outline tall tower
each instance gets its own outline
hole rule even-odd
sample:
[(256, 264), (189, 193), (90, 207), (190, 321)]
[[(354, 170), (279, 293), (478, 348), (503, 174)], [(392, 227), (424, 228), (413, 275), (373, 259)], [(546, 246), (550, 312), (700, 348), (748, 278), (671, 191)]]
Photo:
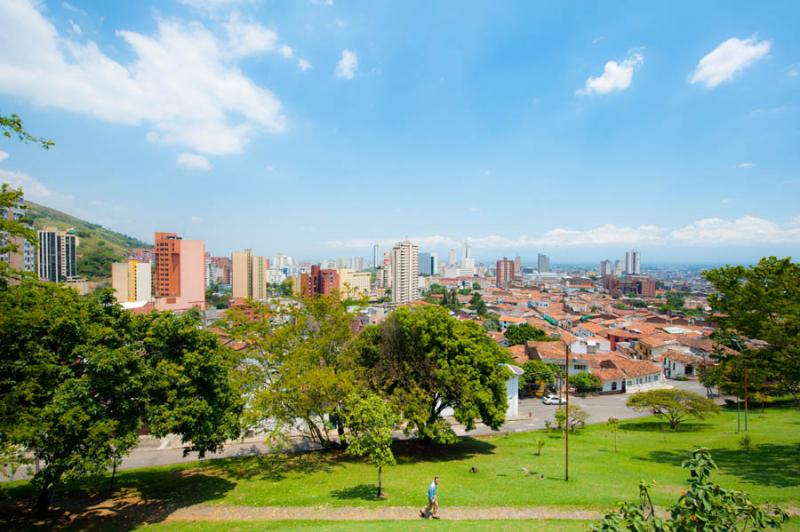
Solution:
[(379, 261), (379, 247), (377, 243), (373, 245), (373, 265), (372, 263), (373, 268), (377, 269), (380, 265), (378, 261)]
[(63, 282), (69, 278), (77, 276), (76, 257), (76, 250), (78, 243), (78, 239), (76, 235), (50, 227), (38, 231), (39, 248), (38, 253), (38, 275), (41, 280), (56, 282)]
[(398, 242), (393, 248), (391, 255), (392, 277), (392, 298), (394, 303), (402, 304), (417, 300), (419, 297), (419, 249), (417, 245), (409, 241)]
[(205, 309), (205, 275), (206, 275), (204, 242), (200, 240), (184, 240), (175, 233), (156, 232), (154, 240), (156, 266), (155, 271), (155, 283), (156, 309), (161, 310), (187, 310), (193, 308)]
[(540, 253), (537, 258), (537, 268), (539, 273), (547, 273), (551, 271), (550, 261), (549, 257), (545, 255)]
[(515, 276), (515, 262), (503, 257), (503, 259), (496, 261), (496, 285), (498, 288), (505, 289), (509, 287)]
[(266, 271), (269, 267), (269, 260), (265, 257), (253, 255), (249, 248), (239, 252), (232, 253), (232, 297), (236, 298), (262, 300), (266, 298)]

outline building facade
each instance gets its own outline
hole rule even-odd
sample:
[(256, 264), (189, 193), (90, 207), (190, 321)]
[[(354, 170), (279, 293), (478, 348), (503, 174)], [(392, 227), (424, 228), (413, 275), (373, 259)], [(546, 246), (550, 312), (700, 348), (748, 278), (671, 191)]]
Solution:
[(548, 273), (551, 271), (550, 258), (546, 255), (539, 253), (537, 259), (538, 273)]
[(496, 287), (503, 289), (507, 289), (511, 284), (515, 278), (516, 268), (515, 262), (504, 257), (496, 262)]
[(69, 231), (60, 231), (55, 228), (49, 227), (38, 231), (38, 273), (40, 280), (54, 282), (64, 282), (69, 279), (77, 277), (77, 247), (79, 242), (77, 235)]
[(395, 244), (391, 253), (392, 281), (392, 299), (394, 303), (401, 304), (408, 303), (419, 299), (419, 247), (408, 240)]
[(154, 239), (155, 258), (156, 260), (154, 289), (156, 300), (156, 309), (161, 310), (187, 310), (193, 308), (205, 310), (205, 251), (204, 242), (199, 240), (184, 240), (175, 233), (157, 232)]
[[(0, 232), (0, 248), (13, 247), (0, 255), (0, 262), (4, 262), (8, 265), (10, 269), (21, 272), (34, 272), (36, 268), (36, 257), (35, 246), (23, 237), (16, 237), (10, 238), (7, 233)], [(0, 208), (0, 219), (15, 221), (20, 221), (24, 219), (24, 204), (21, 196), (16, 205), (8, 208)], [(30, 224), (25, 224), (31, 229)]]
[(323, 269), (316, 265), (312, 265), (309, 273), (302, 274), (300, 277), (300, 291), (307, 297), (312, 297), (320, 295), (328, 295), (339, 290), (339, 275), (337, 271), (332, 269)]
[(267, 271), (269, 268), (269, 261), (266, 257), (253, 255), (250, 249), (245, 250), (233, 253), (231, 258), (232, 270), (231, 274), (232, 296), (235, 299), (249, 299), (262, 300), (267, 298)]
[(129, 302), (152, 301), (152, 264), (149, 262), (140, 262), (136, 260), (128, 260), (130, 261), (119, 263), (112, 263), (112, 287), (119, 302)]

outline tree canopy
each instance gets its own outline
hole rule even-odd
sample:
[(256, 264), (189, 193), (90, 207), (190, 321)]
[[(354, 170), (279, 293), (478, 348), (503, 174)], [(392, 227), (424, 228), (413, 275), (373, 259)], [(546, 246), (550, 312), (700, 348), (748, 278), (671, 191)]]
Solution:
[(668, 421), (670, 428), (675, 429), (681, 423), (690, 417), (701, 419), (719, 412), (719, 407), (710, 399), (689, 391), (677, 389), (659, 389), (636, 393), (629, 398), (626, 405), (639, 411), (650, 410), (656, 416), (664, 417)]
[(384, 466), (395, 464), (395, 459), (391, 449), (392, 439), (392, 432), (399, 420), (397, 415), (392, 407), (380, 397), (370, 392), (362, 396), (353, 392), (345, 402), (345, 423), (349, 430), (347, 453), (356, 456), (366, 456), (368, 460), (378, 468), (378, 476), (377, 497), (383, 497), (382, 478), (382, 470)]
[[(723, 365), (734, 363), (740, 358), (742, 378), (746, 369), (764, 372), (764, 379), (776, 382), (776, 392), (792, 394), (796, 400), (800, 400), (800, 266), (789, 258), (762, 258), (756, 266), (728, 266), (707, 271), (703, 274), (717, 291), (709, 297), (709, 302), (721, 327), (719, 338), (727, 338), (729, 342), (721, 342), (740, 354), (719, 352), (718, 357)], [(756, 346), (745, 342), (740, 336), (765, 342)]]
[(32, 479), (38, 493), (37, 511), (46, 512), (54, 489), (63, 478), (98, 472), (117, 462), (138, 443), (138, 430), (146, 423), (153, 435), (179, 434), (199, 454), (218, 449), (229, 438), (238, 436), (239, 397), (229, 382), (230, 359), (213, 334), (199, 329), (196, 316), (154, 313), (148, 316), (131, 316), (115, 303), (110, 290), (102, 290), (90, 296), (79, 296), (74, 290), (52, 283), (29, 281), (0, 290), (0, 375), (0, 445), (4, 450), (19, 449), (31, 452), (42, 465)]
[(448, 407), (453, 409), (454, 417), (470, 431), (477, 420), (496, 430), (503, 423), (507, 406), (505, 382), (510, 375), (504, 364), (509, 356), (474, 322), (455, 320), (442, 307), (424, 306), (412, 309), (405, 307), (399, 308), (380, 325), (369, 327), (361, 333), (353, 345), (363, 371), (363, 376), (370, 388), (388, 399), (400, 413), (406, 430), (415, 431), (422, 440), (443, 443), (455, 442), (456, 437), (449, 425), (442, 417), (442, 412)]
[(505, 332), (505, 336), (511, 346), (524, 344), (528, 341), (547, 341), (551, 339), (543, 330), (533, 327), (530, 324), (524, 323), (520, 325), (510, 325)]

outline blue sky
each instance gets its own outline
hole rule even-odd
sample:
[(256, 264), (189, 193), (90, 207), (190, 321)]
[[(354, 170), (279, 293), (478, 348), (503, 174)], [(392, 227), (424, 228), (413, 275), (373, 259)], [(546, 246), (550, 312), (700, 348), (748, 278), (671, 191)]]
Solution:
[(162, 2), (3, 1), (0, 5), (0, 113), (20, 113), (31, 131), (55, 139), (52, 151), (0, 140), (0, 179), (24, 186), (29, 198), (147, 240), (159, 229), (206, 240), (209, 250), (220, 255), (246, 246), (268, 256), (278, 251), (309, 259), (370, 254), (371, 241), (385, 245), (408, 235), (426, 249), (443, 252), (468, 238), (479, 259), (519, 253), (527, 260), (544, 251), (556, 261), (614, 259), (631, 246), (642, 250), (644, 261), (751, 260), (765, 254), (800, 254), (800, 6), (795, 2), (672, 2), (660, 4), (635, 2), (384, 2), (229, 0), (170, 0)]

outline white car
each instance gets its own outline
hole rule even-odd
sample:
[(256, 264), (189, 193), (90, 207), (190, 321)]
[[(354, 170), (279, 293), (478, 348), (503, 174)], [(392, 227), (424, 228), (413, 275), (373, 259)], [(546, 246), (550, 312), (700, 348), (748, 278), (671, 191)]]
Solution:
[(559, 398), (559, 396), (557, 395), (548, 394), (543, 397), (542, 402), (547, 405), (553, 405), (566, 404), (567, 401), (565, 397)]

